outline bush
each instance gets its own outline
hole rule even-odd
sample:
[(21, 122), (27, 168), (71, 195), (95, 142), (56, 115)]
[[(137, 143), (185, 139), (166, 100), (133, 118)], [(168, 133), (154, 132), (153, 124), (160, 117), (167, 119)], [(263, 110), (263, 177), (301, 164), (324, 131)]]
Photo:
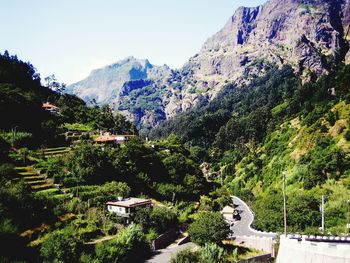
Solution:
[(118, 233), (116, 238), (112, 240), (105, 242), (97, 244), (95, 250), (98, 262), (116, 262), (120, 263), (137, 262), (142, 262), (150, 253), (150, 249), (145, 237), (142, 231), (140, 226), (132, 224)]
[(15, 170), (13, 165), (11, 164), (3, 164), (1, 165), (0, 166), (0, 182), (3, 182), (8, 180), (13, 179), (16, 174), (16, 170)]
[(81, 248), (81, 244), (79, 236), (75, 232), (73, 227), (69, 226), (64, 229), (60, 230), (50, 233), (45, 241), (44, 241), (40, 250), (41, 257), (42, 257), (44, 262), (76, 262), (78, 261)]
[(187, 248), (183, 250), (171, 257), (170, 263), (190, 263), (199, 262), (200, 256), (199, 258), (199, 253), (191, 250), (190, 248)]
[(167, 208), (155, 207), (156, 208), (144, 207), (146, 208), (141, 208), (137, 210), (134, 221), (141, 226), (143, 230), (147, 231), (151, 229), (155, 230), (159, 234), (163, 233), (171, 228), (175, 228), (178, 223), (177, 216), (175, 212)]
[(192, 241), (199, 245), (203, 245), (206, 243), (211, 243), (220, 244), (222, 240), (226, 239), (230, 231), (229, 226), (226, 222), (221, 214), (217, 212), (210, 213), (206, 212), (202, 212), (199, 216), (195, 222), (191, 224), (188, 230), (190, 237)]
[(221, 247), (216, 244), (212, 243), (207, 243), (201, 248), (200, 252), (200, 256), (203, 261), (203, 262), (210, 263), (212, 262), (221, 263), (227, 262), (227, 254), (225, 250)]

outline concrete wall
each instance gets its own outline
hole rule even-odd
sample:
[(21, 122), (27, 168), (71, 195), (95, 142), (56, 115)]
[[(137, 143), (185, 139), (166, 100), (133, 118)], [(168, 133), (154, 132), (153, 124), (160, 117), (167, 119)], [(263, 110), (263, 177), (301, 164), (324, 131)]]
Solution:
[(238, 236), (233, 240), (234, 244), (241, 245), (250, 248), (254, 248), (269, 253), (273, 256), (275, 255), (275, 243), (272, 237), (266, 237), (248, 236)]
[(175, 240), (177, 236), (177, 231), (176, 233), (175, 229), (171, 229), (158, 237), (157, 239), (153, 240), (151, 246), (153, 250), (156, 250), (164, 248), (170, 244)]
[(280, 238), (280, 243), (279, 250), (276, 263), (288, 263), (292, 262), (305, 263), (350, 263), (350, 244), (344, 243), (324, 242), (320, 242), (306, 241), (304, 238), (299, 240), (295, 239), (291, 239), (282, 235)]

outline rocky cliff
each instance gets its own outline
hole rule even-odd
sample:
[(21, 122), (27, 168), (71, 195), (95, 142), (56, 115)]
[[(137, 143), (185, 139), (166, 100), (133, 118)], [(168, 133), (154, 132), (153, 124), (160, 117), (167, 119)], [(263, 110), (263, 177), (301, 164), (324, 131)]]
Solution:
[(266, 68), (276, 65), (290, 64), (304, 81), (326, 74), (336, 66), (341, 60), (350, 61), (348, 42), (350, 38), (348, 30), (350, 23), (350, 0), (270, 0), (264, 5), (253, 8), (240, 7), (220, 31), (206, 41), (199, 53), (194, 56), (179, 70), (172, 70), (165, 66), (161, 67), (153, 66), (146, 60), (137, 60), (133, 58), (128, 58), (115, 64), (99, 70), (93, 71), (88, 78), (69, 87), (69, 91), (87, 100), (95, 99), (99, 103), (107, 103), (113, 105), (115, 109), (123, 112), (139, 126), (147, 129), (161, 121), (172, 117), (178, 113), (192, 108), (199, 103), (208, 101), (215, 97), (225, 84), (229, 82), (241, 83), (248, 82), (255, 76), (264, 74)]

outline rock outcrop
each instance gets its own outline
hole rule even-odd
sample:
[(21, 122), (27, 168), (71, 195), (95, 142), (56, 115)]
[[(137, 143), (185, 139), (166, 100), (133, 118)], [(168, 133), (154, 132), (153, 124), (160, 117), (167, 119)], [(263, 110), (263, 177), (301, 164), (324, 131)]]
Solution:
[(270, 0), (264, 5), (253, 8), (240, 7), (220, 31), (206, 41), (199, 53), (194, 56), (179, 70), (172, 70), (166, 66), (159, 67), (151, 65), (147, 60), (137, 60), (133, 58), (128, 58), (105, 68), (93, 71), (88, 78), (69, 87), (69, 91), (87, 100), (95, 99), (99, 104), (108, 103), (134, 120), (139, 127), (149, 128), (155, 125), (160, 121), (171, 118), (178, 113), (190, 109), (215, 97), (227, 82), (242, 83), (249, 82), (254, 76), (264, 74), (267, 68), (276, 65), (290, 64), (305, 82), (327, 73), (342, 60), (350, 61), (349, 45), (350, 35), (349, 31), (350, 19), (350, 0)]

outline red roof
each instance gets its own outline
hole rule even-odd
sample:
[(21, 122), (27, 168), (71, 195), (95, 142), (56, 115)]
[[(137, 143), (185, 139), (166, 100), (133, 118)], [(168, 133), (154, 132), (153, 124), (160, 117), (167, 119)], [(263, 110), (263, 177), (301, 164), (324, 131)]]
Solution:
[(119, 141), (117, 142), (128, 140), (128, 138), (135, 137), (135, 135), (115, 135), (108, 133), (104, 133), (106, 134), (101, 135), (94, 140), (97, 142), (104, 142)]
[(42, 104), (42, 108), (47, 109), (58, 109), (60, 108), (56, 106), (47, 102)]
[(106, 134), (102, 135), (95, 139), (96, 142), (107, 142), (114, 141), (116, 140), (116, 136), (114, 135), (109, 134)]

